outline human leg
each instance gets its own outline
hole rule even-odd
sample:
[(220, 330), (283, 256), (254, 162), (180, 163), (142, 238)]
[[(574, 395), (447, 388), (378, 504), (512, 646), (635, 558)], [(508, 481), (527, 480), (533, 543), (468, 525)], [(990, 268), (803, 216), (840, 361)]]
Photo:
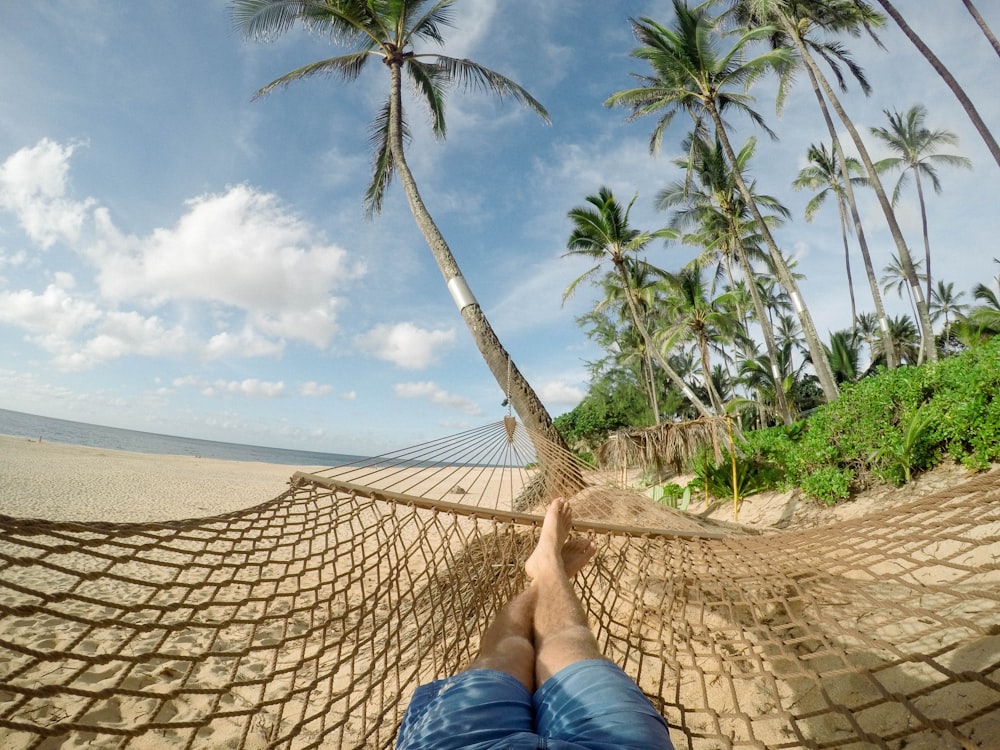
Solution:
[[(433, 747), (439, 750), (482, 747), (502, 741), (505, 748), (537, 748), (537, 736), (533, 733), (534, 717), (531, 695), (535, 687), (534, 615), (539, 592), (539, 585), (534, 582), (508, 602), (483, 634), (479, 654), (466, 670), (453, 677), (420, 686), (412, 699), (399, 732), (397, 750)], [(557, 555), (564, 574), (572, 577), (593, 557), (594, 547), (587, 539), (565, 541)]]
[(672, 750), (667, 726), (662, 716), (629, 676), (617, 665), (605, 659), (591, 659), (577, 662), (565, 668), (542, 685), (533, 696), (536, 730), (540, 735), (568, 742), (588, 750)]
[(467, 669), (490, 669), (504, 672), (514, 677), (530, 692), (535, 688), (535, 651), (532, 639), (532, 628), (537, 590), (534, 586), (529, 586), (526, 590), (517, 595), (501, 610), (482, 636), (479, 654)]
[[(535, 675), (536, 664), (535, 623), (540, 584), (534, 580), (525, 590), (509, 601), (486, 630), (481, 640), (480, 653), (467, 669), (492, 669), (505, 672), (515, 677), (530, 691), (534, 690), (538, 682)], [(566, 541), (564, 536), (557, 555), (564, 575), (570, 580), (593, 558), (594, 546), (589, 540), (577, 539)], [(547, 538), (545, 543), (559, 541)], [(583, 616), (581, 607), (579, 615)]]
[(593, 558), (595, 551), (593, 544), (582, 540), (566, 541), (572, 525), (572, 511), (565, 501), (555, 500), (547, 510), (538, 545), (526, 563), (526, 570), (536, 591), (534, 615), (534, 638), (536, 657), (535, 677), (537, 688), (533, 698), (537, 730), (541, 735), (575, 743), (590, 750), (671, 750), (667, 724), (632, 679), (619, 667), (604, 658), (587, 621), (586, 613), (572, 585), (572, 577)]
[(535, 655), (535, 685), (539, 686), (562, 669), (578, 661), (603, 658), (587, 620), (586, 614), (572, 584), (571, 577), (591, 560), (596, 550), (592, 543), (581, 540), (566, 542), (572, 526), (572, 511), (567, 501), (557, 497), (550, 505), (546, 512), (538, 544), (526, 563), (525, 568), (535, 590), (533, 630)]

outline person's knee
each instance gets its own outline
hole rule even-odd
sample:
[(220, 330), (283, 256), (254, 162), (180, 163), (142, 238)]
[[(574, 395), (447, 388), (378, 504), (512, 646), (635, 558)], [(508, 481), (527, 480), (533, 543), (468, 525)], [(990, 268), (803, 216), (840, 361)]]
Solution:
[(488, 669), (504, 672), (516, 678), (530, 690), (533, 690), (535, 662), (536, 655), (533, 643), (527, 638), (512, 635), (504, 638), (495, 643), (488, 651), (481, 652), (479, 656), (470, 664), (469, 669)]

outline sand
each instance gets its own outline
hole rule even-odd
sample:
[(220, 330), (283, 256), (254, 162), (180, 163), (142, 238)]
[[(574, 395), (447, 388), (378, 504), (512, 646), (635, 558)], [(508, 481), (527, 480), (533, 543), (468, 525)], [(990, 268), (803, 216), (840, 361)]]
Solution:
[[(25, 438), (0, 436), (0, 514), (63, 521), (111, 521), (140, 522), (200, 518), (243, 510), (275, 498), (287, 488), (290, 476), (297, 470), (312, 472), (325, 467), (307, 467), (125, 452), (32, 441)], [(933, 493), (970, 477), (963, 468), (952, 465), (922, 476), (908, 488), (882, 488), (831, 509), (792, 493), (767, 493), (746, 498), (740, 510), (739, 522), (765, 530), (812, 527), (869, 514), (878, 509)], [(706, 509), (699, 503), (691, 507), (691, 515), (731, 522), (732, 506), (721, 503)], [(995, 636), (976, 646), (973, 670), (995, 658)], [(726, 683), (708, 685), (710, 704), (722, 706), (727, 699)], [(759, 738), (776, 745), (786, 740), (777, 727), (773, 738), (762, 728), (755, 728)], [(376, 534), (363, 542), (366, 553), (375, 553), (380, 538)], [(450, 479), (442, 491), (448, 501), (457, 501)], [(988, 556), (997, 546), (985, 545), (975, 553)], [(232, 747), (239, 738), (238, 726), (226, 740)], [(969, 563), (988, 567), (988, 559), (977, 559)], [(213, 738), (214, 746), (223, 747), (222, 736)], [(417, 482), (420, 470), (407, 470)], [(252, 747), (255, 736), (247, 737), (246, 747)], [(694, 744), (698, 750), (711, 744)], [(221, 675), (222, 684), (232, 676)]]
[(21, 437), (0, 436), (0, 514), (58, 521), (95, 521), (140, 522), (174, 520), (211, 516), (245, 509), (274, 498), (287, 489), (290, 477), (298, 469), (309, 471), (321, 468), (157, 454), (146, 454), (36, 441)]

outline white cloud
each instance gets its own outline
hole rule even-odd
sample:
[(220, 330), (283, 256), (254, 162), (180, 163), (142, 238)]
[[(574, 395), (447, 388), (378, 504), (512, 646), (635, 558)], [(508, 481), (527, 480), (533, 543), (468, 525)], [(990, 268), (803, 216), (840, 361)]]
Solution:
[(33, 342), (50, 352), (64, 354), (72, 352), (75, 348), (72, 342), (85, 328), (102, 318), (102, 312), (93, 302), (75, 297), (70, 292), (75, 283), (72, 276), (61, 272), (42, 293), (37, 294), (29, 290), (0, 292), (0, 322), (15, 325), (28, 331)]
[(190, 387), (199, 389), (202, 395), (209, 397), (223, 397), (229, 395), (234, 395), (252, 398), (275, 398), (285, 395), (286, 387), (283, 381), (263, 381), (252, 378), (241, 380), (228, 380), (218, 379), (210, 381), (191, 376), (186, 376), (172, 380), (172, 385), (176, 388)]
[[(68, 292), (74, 285), (71, 275), (55, 272), (56, 280), (43, 293), (28, 289), (0, 294), (0, 320), (29, 331), (29, 340), (55, 355), (60, 369), (78, 369), (136, 354), (146, 356), (195, 356), (207, 360), (232, 357), (281, 356), (289, 340), (323, 349), (338, 332), (338, 314), (345, 303), (334, 292), (365, 273), (364, 264), (350, 260), (345, 250), (322, 239), (322, 233), (284, 206), (276, 196), (242, 184), (191, 199), (174, 227), (158, 228), (143, 237), (119, 232), (109, 211), (91, 198), (76, 202), (66, 197), (71, 157), (79, 144), (59, 144), (44, 138), (32, 147), (19, 150), (0, 165), (0, 208), (12, 212), (32, 241), (46, 248), (60, 241), (92, 266), (98, 292), (84, 298)], [(0, 268), (27, 264), (28, 255), (23, 251), (0, 254)]]
[(250, 326), (245, 326), (236, 332), (224, 331), (211, 337), (202, 348), (202, 356), (210, 361), (233, 356), (251, 357), (266, 356), (278, 356), (284, 351), (284, 344), (279, 341), (274, 341), (263, 336)]
[(48, 248), (61, 239), (73, 241), (79, 238), (88, 210), (93, 204), (93, 200), (75, 201), (65, 197), (70, 157), (78, 144), (61, 145), (48, 139), (43, 139), (34, 146), (23, 148), (8, 157), (0, 168), (0, 206), (16, 215), (19, 223), (31, 240), (43, 248)]
[(314, 381), (308, 381), (300, 385), (298, 390), (300, 395), (308, 397), (313, 397), (326, 396), (332, 392), (332, 386), (318, 383)]
[(9, 254), (2, 249), (0, 249), (0, 269), (7, 267), (17, 267), (26, 264), (28, 257), (27, 253), (25, 251), (21, 250)]
[(426, 381), (424, 382), (416, 382), (400, 383), (394, 386), (394, 393), (401, 398), (419, 398), (424, 399), (434, 404), (472, 415), (481, 415), (481, 409), (478, 404), (467, 398), (449, 393), (433, 382)]
[(586, 395), (585, 391), (564, 381), (558, 380), (542, 383), (538, 390), (539, 396), (543, 402), (574, 406), (580, 402)]
[(104, 362), (113, 361), (131, 354), (153, 357), (180, 355), (190, 350), (193, 343), (183, 328), (179, 326), (167, 327), (161, 319), (155, 316), (145, 317), (135, 312), (119, 312), (113, 311), (104, 315), (96, 327), (96, 335), (82, 342), (67, 339), (59, 342), (54, 363), (58, 368), (66, 370), (82, 370)]
[(220, 194), (209, 194), (187, 201), (187, 211), (173, 228), (158, 228), (146, 238), (126, 237), (118, 232), (105, 208), (94, 211), (99, 240), (87, 251), (90, 258), (99, 266), (98, 279), (103, 295), (114, 301), (136, 300), (157, 306), (172, 301), (200, 301), (224, 304), (247, 311), (254, 324), (269, 334), (325, 346), (336, 331), (335, 313), (340, 301), (332, 297), (332, 290), (364, 274), (364, 266), (349, 261), (347, 251), (337, 246), (316, 241), (317, 229), (285, 208), (276, 196), (239, 184)]
[(356, 337), (355, 342), (359, 349), (377, 358), (392, 362), (403, 369), (416, 370), (424, 369), (436, 362), (440, 348), (452, 343), (456, 336), (455, 329), (439, 330), (428, 330), (420, 328), (408, 322), (391, 325), (380, 325), (363, 335)]

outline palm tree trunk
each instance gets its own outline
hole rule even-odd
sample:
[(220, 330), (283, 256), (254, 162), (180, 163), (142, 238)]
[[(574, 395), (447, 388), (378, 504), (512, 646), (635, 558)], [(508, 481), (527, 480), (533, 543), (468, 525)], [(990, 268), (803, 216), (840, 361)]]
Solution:
[[(401, 73), (399, 64), (392, 64), (389, 124), (389, 148), (413, 216), (433, 255), (476, 345), (503, 392), (529, 432), (557, 446), (566, 447), (547, 410), (502, 345), (485, 315), (473, 296), (450, 249), (426, 208), (405, 159), (402, 136)], [(578, 472), (570, 466), (546, 466), (547, 491), (571, 493), (582, 488), (583, 484)], [(538, 459), (543, 465), (551, 452), (538, 449)]]
[(650, 396), (650, 404), (654, 413), (654, 424), (659, 425), (661, 420), (658, 403), (657, 387), (653, 363), (650, 355), (648, 351), (644, 351), (641, 366), (647, 379)]
[(929, 317), (927, 303), (924, 299), (913, 263), (894, 212), (882, 185), (868, 151), (853, 122), (847, 115), (831, 86), (820, 70), (796, 31), (795, 25), (782, 13), (779, 17), (785, 32), (794, 42), (802, 60), (811, 72), (814, 79), (820, 84), (823, 94), (847, 129), (853, 140), (869, 176), (870, 183), (875, 192), (896, 245), (900, 260), (917, 304), (918, 320), (921, 330), (921, 360), (935, 361), (937, 357), (932, 326)]
[(779, 280), (788, 292), (799, 318), (801, 326), (809, 348), (814, 368), (827, 401), (832, 402), (838, 398), (839, 392), (826, 353), (818, 336), (811, 316), (801, 297), (798, 287), (750, 191), (737, 167), (738, 160), (730, 142), (720, 114), (713, 101), (709, 100), (706, 104), (721, 143), (726, 153), (739, 190), (754, 218), (767, 246)]
[[(785, 426), (790, 426), (793, 422), (783, 385), (783, 378), (778, 365), (778, 357), (772, 324), (768, 317), (760, 292), (755, 280), (755, 275), (744, 250), (741, 245), (736, 245), (735, 250), (747, 283), (747, 285), (764, 340), (771, 369), (771, 374), (774, 384), (779, 413)], [(735, 219), (731, 217), (730, 221), (735, 223)]]
[(922, 230), (925, 253), (925, 263), (927, 298), (928, 304), (932, 298), (931, 265), (931, 258), (927, 217), (923, 192), (919, 172), (915, 165), (913, 169), (921, 214)]
[(717, 414), (723, 414), (724, 408), (721, 397), (716, 389), (711, 377), (711, 370), (710, 357), (707, 340), (704, 336), (699, 336), (697, 342), (700, 355), (703, 377), (709, 397)]
[(642, 338), (647, 351), (651, 353), (657, 362), (671, 380), (689, 400), (703, 417), (712, 417), (713, 413), (697, 396), (670, 365), (666, 358), (654, 344), (647, 329), (641, 320), (636, 302), (633, 295), (633, 291), (623, 264), (616, 261), (615, 267), (622, 282), (626, 298), (634, 323)]
[[(873, 263), (851, 183), (848, 175), (845, 179), (845, 192), (855, 233), (858, 239), (868, 281), (876, 311), (877, 318), (884, 337), (888, 340), (891, 330)], [(846, 173), (846, 156), (838, 137), (821, 91), (814, 79), (814, 89), (822, 112), (830, 132), (835, 153), (842, 170)], [(899, 363), (894, 351), (886, 352), (886, 369), (895, 369)], [(812, 79), (812, 70), (809, 75)]]
[(909, 26), (889, 0), (877, 0), (886, 12), (892, 18), (907, 37), (916, 47), (953, 92), (984, 141), (999, 166), (1000, 166), (1000, 147), (987, 126), (964, 90), (947, 68), (914, 31)]
[[(884, 336), (888, 341), (891, 330), (879, 287), (866, 237), (858, 209), (847, 163), (846, 156), (818, 82), (811, 67), (806, 67), (818, 105), (831, 138), (831, 142), (836, 161), (844, 178), (844, 189), (855, 233), (858, 240), (879, 324)], [(894, 352), (886, 352), (886, 364), (888, 369), (895, 369), (899, 364)]]
[(1000, 43), (978, 11), (970, 0), (962, 0), (966, 8), (976, 21), (998, 56), (1000, 56)]
[[(846, 273), (848, 282), (851, 307), (852, 321), (852, 330), (856, 328), (857, 324), (857, 313), (851, 268), (848, 238), (848, 225), (844, 198), (838, 195), (837, 202), (841, 228), (845, 259)], [(845, 180), (850, 180), (849, 175), (844, 175)]]

